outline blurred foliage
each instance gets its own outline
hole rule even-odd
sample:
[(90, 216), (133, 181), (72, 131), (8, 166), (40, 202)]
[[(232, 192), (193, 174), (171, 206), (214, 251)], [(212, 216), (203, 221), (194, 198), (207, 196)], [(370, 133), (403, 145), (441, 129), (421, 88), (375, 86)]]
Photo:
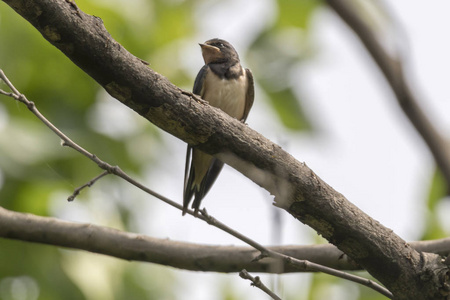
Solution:
[(311, 44), (308, 40), (309, 21), (315, 9), (321, 5), (321, 1), (309, 0), (298, 1), (282, 0), (278, 2), (279, 16), (274, 24), (269, 27), (256, 38), (250, 50), (250, 60), (252, 68), (258, 77), (258, 82), (263, 90), (267, 94), (271, 105), (285, 127), (292, 130), (301, 130), (310, 129), (310, 124), (302, 109), (301, 104), (303, 95), (296, 94), (302, 87), (300, 82), (293, 82), (293, 73), (303, 61), (308, 59), (312, 54)]
[(448, 192), (448, 188), (444, 177), (439, 169), (435, 167), (434, 175), (431, 181), (427, 203), (428, 213), (426, 220), (427, 222), (424, 233), (422, 237), (423, 240), (427, 240), (443, 238), (447, 236), (446, 232), (443, 228), (439, 218), (437, 218), (437, 214), (440, 208), (441, 201), (447, 196)]
[[(165, 143), (158, 130), (125, 107), (114, 103), (96, 83), (43, 38), (36, 30), (4, 3), (0, 1), (0, 66), (20, 91), (37, 104), (38, 109), (61, 130), (86, 149), (112, 164), (117, 164), (126, 171), (139, 176), (158, 163), (161, 148), (154, 145)], [(172, 271), (162, 267), (128, 263), (87, 253), (57, 249), (53, 247), (0, 239), (0, 299), (175, 299), (173, 285), (177, 284)], [(40, 215), (55, 215), (59, 206), (74, 189), (100, 173), (97, 166), (72, 150), (60, 147), (58, 138), (24, 107), (8, 98), (0, 95), (0, 205), (8, 209)], [(169, 0), (100, 1), (76, 0), (77, 5), (83, 12), (101, 17), (112, 36), (134, 55), (150, 62), (150, 67), (181, 87), (192, 86), (194, 78), (181, 61), (187, 58), (182, 54), (187, 43), (196, 44), (199, 30), (195, 18), (197, 9), (207, 0)], [(250, 48), (241, 55), (246, 57), (253, 72), (260, 94), (258, 100), (267, 99), (279, 120), (287, 129), (295, 131), (311, 130), (311, 126), (302, 109), (302, 101), (305, 96), (301, 83), (293, 80), (302, 63), (312, 58), (315, 50), (309, 38), (310, 20), (323, 1), (311, 0), (280, 0), (276, 2), (278, 14), (273, 22), (268, 22), (257, 35), (250, 37)], [(96, 189), (107, 189), (99, 210), (94, 200), (82, 195), (76, 200), (87, 208), (81, 214), (103, 219), (107, 225), (126, 230), (132, 228), (133, 209), (120, 202), (120, 186), (114, 178), (109, 178), (96, 185)], [(336, 278), (315, 274), (313, 278), (310, 299), (322, 299), (323, 290), (346, 284)], [(444, 193), (440, 176), (437, 172), (430, 189), (429, 208), (433, 214)], [(226, 283), (220, 292), (224, 299), (242, 299)], [(360, 288), (360, 299), (382, 299), (366, 288)], [(438, 225), (430, 223), (426, 238), (441, 236)], [(98, 288), (91, 288), (94, 281)], [(114, 122), (116, 118), (124, 123)]]
[(253, 44), (251, 52), (250, 61), (254, 72), (259, 75), (258, 82), (263, 90), (268, 96), (269, 101), (279, 118), (286, 127), (293, 130), (301, 130), (308, 127), (308, 123), (302, 110), (301, 105), (294, 93), (294, 85), (290, 84), (290, 79), (292, 71), (299, 62), (300, 56), (298, 49), (301, 44), (300, 38), (302, 30), (290, 28), (282, 31), (273, 28), (268, 31), (263, 33)]
[(303, 0), (299, 1), (285, 0), (278, 0), (279, 16), (276, 23), (276, 27), (295, 27), (300, 28), (307, 29), (310, 24), (309, 22), (313, 12), (318, 6), (322, 4), (322, 1), (312, 0)]

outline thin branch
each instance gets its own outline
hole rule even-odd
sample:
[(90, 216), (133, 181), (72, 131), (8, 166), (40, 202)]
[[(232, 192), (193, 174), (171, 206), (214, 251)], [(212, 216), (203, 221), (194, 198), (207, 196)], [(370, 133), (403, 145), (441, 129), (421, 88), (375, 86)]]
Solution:
[(85, 187), (90, 187), (98, 180), (104, 176), (110, 174), (108, 171), (104, 171), (99, 175), (94, 178), (85, 184), (75, 189), (72, 195), (68, 197), (67, 201), (68, 200), (70, 202), (72, 201), (78, 196), (82, 189), (87, 188)]
[[(97, 164), (102, 169), (123, 179), (142, 190), (172, 206), (182, 210), (182, 206), (179, 204), (153, 191), (129, 176), (117, 166), (113, 166), (102, 160), (74, 142), (49, 121), (46, 117), (41, 114), (33, 102), (28, 100), (25, 95), (21, 94), (14, 86), (1, 69), (0, 70), (0, 79), (3, 80), (12, 91), (12, 93), (8, 93), (2, 90), (2, 94), (13, 98), (26, 105), (29, 110), (48, 127), (63, 141), (62, 145), (72, 148)], [(193, 215), (193, 211), (187, 211), (192, 215)]]
[[(322, 272), (367, 286), (375, 290), (388, 297), (392, 297), (392, 295), (387, 289), (376, 283), (370, 280), (304, 260), (300, 260), (268, 249), (255, 241), (238, 232), (209, 215), (205, 209), (203, 209), (199, 218), (211, 225), (224, 231), (257, 249), (261, 254), (254, 260), (259, 260), (268, 257), (278, 259), (286, 262), (294, 266), (303, 271), (307, 271)], [(127, 181), (133, 185), (163, 201), (181, 210), (183, 210), (181, 205), (159, 194), (148, 188), (129, 176), (117, 166), (112, 166), (86, 150), (74, 142), (63, 133), (47, 119), (41, 114), (33, 102), (29, 101), (26, 96), (20, 93), (9, 80), (0, 68), (0, 78), (4, 80), (13, 92), (11, 97), (25, 104), (33, 114), (34, 114), (46, 125), (63, 140), (63, 145), (68, 146), (79, 152), (94, 161), (101, 168), (106, 171), (101, 174), (80, 188), (76, 189), (73, 195), (69, 197), (69, 201), (75, 195), (83, 188), (91, 183), (92, 184), (97, 180), (107, 174), (111, 173)], [(193, 210), (188, 210), (188, 213), (197, 217)]]
[(267, 248), (235, 231), (211, 216), (207, 214), (206, 209), (201, 210), (202, 217), (205, 217), (207, 223), (220, 229), (234, 236), (260, 251), (260, 255), (253, 260), (257, 261), (266, 257), (269, 257), (280, 260), (295, 267), (296, 268), (304, 272), (320, 272), (354, 282), (371, 288), (389, 298), (393, 297), (392, 293), (382, 286), (372, 281), (365, 278), (331, 268), (305, 260), (300, 260), (274, 251)]
[(252, 283), (251, 285), (256, 287), (260, 289), (272, 298), (272, 299), (277, 300), (281, 300), (281, 298), (279, 297), (262, 283), (259, 276), (254, 277), (248, 273), (244, 268), (239, 274), (240, 277), (244, 279), (250, 280)]
[[(44, 217), (12, 211), (0, 207), (0, 237), (17, 240), (71, 248), (110, 256), (129, 261), (149, 262), (186, 270), (196, 271), (234, 273), (244, 269), (252, 272), (277, 274), (284, 273), (303, 272), (285, 261), (277, 268), (273, 268), (273, 259), (253, 260), (260, 252), (252, 247), (221, 246), (203, 245), (166, 239), (160, 239), (134, 233), (126, 232), (102, 226), (65, 221), (50, 217)], [(327, 245), (293, 246), (279, 246), (265, 247), (270, 250), (300, 259), (305, 259), (335, 268), (351, 270), (362, 270), (358, 266), (342, 257), (342, 252), (332, 245)], [(450, 251), (450, 238), (439, 240), (414, 242), (410, 243), (417, 249), (427, 248), (428, 252), (439, 253), (446, 257)]]
[(448, 138), (441, 133), (421, 108), (419, 99), (414, 91), (410, 82), (405, 74), (403, 60), (405, 58), (400, 56), (400, 50), (395, 54), (391, 54), (385, 47), (378, 37), (377, 30), (367, 20), (362, 13), (360, 13), (351, 1), (345, 0), (327, 0), (328, 5), (332, 8), (359, 38), (381, 71), (396, 97), (398, 104), (427, 145), (431, 152), (439, 168), (442, 172), (446, 180), (447, 186), (450, 190), (450, 155)]

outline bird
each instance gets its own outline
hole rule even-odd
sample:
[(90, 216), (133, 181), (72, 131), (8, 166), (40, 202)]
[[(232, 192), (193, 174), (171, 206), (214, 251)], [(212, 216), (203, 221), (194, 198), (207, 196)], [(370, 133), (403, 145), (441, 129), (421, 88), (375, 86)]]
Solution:
[[(228, 42), (221, 39), (215, 38), (199, 44), (200, 45), (205, 65), (201, 69), (195, 79), (193, 89), (193, 93), (199, 96), (211, 105), (220, 109), (229, 115), (245, 123), (254, 100), (254, 82), (252, 72), (247, 68), (243, 68), (240, 62), (239, 55), (233, 46)], [(194, 209), (194, 215), (197, 216), (201, 202), (214, 183), (223, 167), (224, 163), (218, 159), (189, 145), (187, 146), (183, 198), (183, 210), (182, 215), (186, 214), (189, 204), (193, 197), (192, 209)]]

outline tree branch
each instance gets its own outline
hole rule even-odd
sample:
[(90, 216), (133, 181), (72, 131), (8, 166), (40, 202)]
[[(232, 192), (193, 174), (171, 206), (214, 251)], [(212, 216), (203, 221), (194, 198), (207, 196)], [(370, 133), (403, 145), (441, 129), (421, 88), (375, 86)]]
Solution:
[(416, 96), (412, 88), (405, 75), (402, 57), (390, 53), (378, 38), (377, 32), (351, 2), (347, 0), (327, 0), (328, 5), (332, 8), (359, 38), (381, 71), (392, 90), (396, 98), (398, 104), (427, 145), (433, 155), (434, 159), (445, 178), (448, 189), (450, 190), (450, 153), (449, 149), (450, 145), (448, 139), (441, 134), (421, 108), (419, 103), (421, 102)]
[[(274, 266), (274, 260), (268, 258), (256, 261), (259, 251), (250, 247), (220, 246), (201, 245), (164, 239), (159, 239), (91, 224), (84, 224), (69, 222), (57, 219), (10, 211), (0, 207), (0, 236), (5, 238), (89, 251), (131, 261), (149, 262), (187, 270), (232, 273), (245, 269), (250, 272), (269, 273), (287, 273), (303, 271), (286, 262), (277, 262)], [(344, 270), (362, 270), (333, 245), (313, 245), (311, 246), (287, 246), (265, 247), (268, 249), (301, 260), (306, 260), (335, 269)], [(412, 242), (411, 245), (418, 250), (425, 250), (443, 255), (450, 255), (450, 238), (440, 240), (420, 242)]]
[(297, 161), (279, 147), (245, 125), (210, 106), (197, 97), (176, 87), (165, 78), (147, 67), (142, 61), (131, 54), (115, 41), (105, 29), (100, 19), (86, 14), (64, 1), (50, 0), (3, 0), (39, 30), (41, 34), (102, 86), (114, 97), (162, 129), (205, 152), (216, 156), (267, 190), (275, 196), (276, 205), (286, 210), (296, 218), (310, 226), (353, 259), (384, 284), (394, 295), (396, 299), (426, 299), (442, 297), (440, 291), (445, 284), (448, 267), (442, 263), (439, 256), (417, 252), (391, 231), (366, 215), (323, 181), (303, 163)]

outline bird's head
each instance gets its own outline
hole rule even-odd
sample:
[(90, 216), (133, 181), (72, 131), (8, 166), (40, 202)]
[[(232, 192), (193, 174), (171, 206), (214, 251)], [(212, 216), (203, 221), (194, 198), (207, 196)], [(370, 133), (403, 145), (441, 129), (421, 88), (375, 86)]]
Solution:
[(239, 62), (239, 58), (238, 54), (232, 45), (227, 41), (215, 38), (207, 41), (203, 44), (199, 44), (202, 50), (202, 55), (206, 64), (215, 63)]

